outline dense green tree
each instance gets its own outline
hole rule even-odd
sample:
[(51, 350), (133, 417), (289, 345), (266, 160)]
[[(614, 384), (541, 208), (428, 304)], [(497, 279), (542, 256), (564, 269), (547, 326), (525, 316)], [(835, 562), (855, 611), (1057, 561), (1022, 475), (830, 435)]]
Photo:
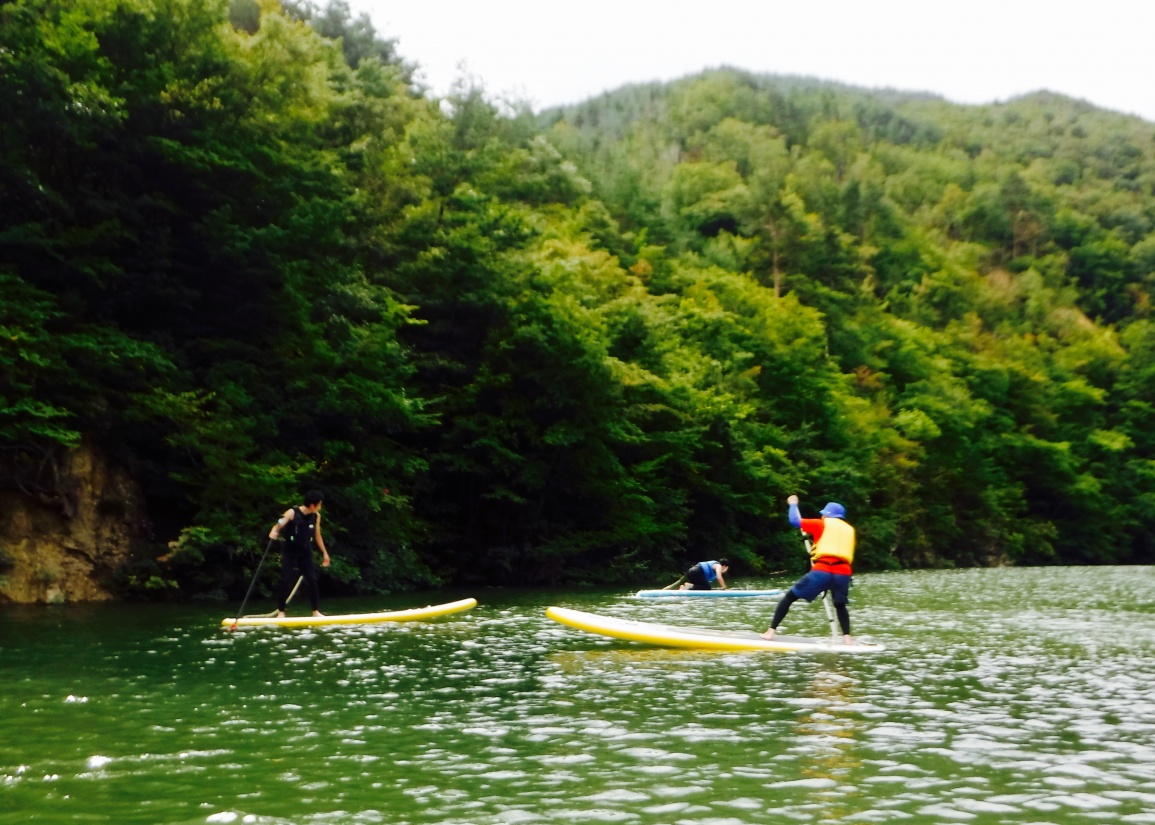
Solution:
[[(877, 512), (890, 511), (891, 525), (871, 524), (875, 534), (891, 536), (904, 563), (1123, 559), (1138, 537), (1111, 488), (1135, 447), (1112, 421), (1118, 371), (1126, 350), (1095, 344), (1094, 319), (1125, 323), (1147, 310), (1143, 246), (1131, 247), (1147, 233), (1141, 193), (1132, 186), (1103, 187), (1104, 179), (1135, 180), (1151, 165), (1151, 127), (1132, 120), (1114, 136), (1104, 115), (1074, 102), (1046, 96), (965, 112), (929, 98), (873, 96), (857, 92), (764, 79), (762, 103), (754, 102), (761, 85), (723, 72), (670, 85), (670, 117), (663, 120), (660, 98), (631, 131), (617, 121), (616, 132), (636, 141), (649, 134), (680, 142), (689, 152), (662, 173), (661, 181), (701, 181), (696, 189), (674, 184), (714, 224), (685, 220), (686, 206), (666, 211), (653, 235), (678, 239), (734, 270), (776, 274), (803, 303), (822, 310), (830, 357), (872, 403), (863, 428), (903, 476), (871, 463), (871, 476), (858, 479)], [(589, 118), (565, 143), (596, 182), (616, 176), (613, 165), (649, 163), (646, 147), (606, 140)], [(788, 161), (750, 162), (748, 134), (777, 126), (793, 144)], [(750, 205), (736, 227), (719, 222), (742, 185)], [(929, 122), (935, 128), (912, 127), (903, 138), (868, 124)], [(727, 229), (724, 246), (701, 243), (702, 225)], [(731, 169), (742, 178), (703, 186), (709, 170)], [(685, 100), (709, 100), (697, 119), (686, 116)], [(1004, 344), (1007, 335), (1028, 336), (1023, 347)], [(1074, 164), (1097, 164), (1089, 181)], [(1055, 128), (1061, 113), (1075, 129)], [(805, 129), (798, 129), (798, 113), (810, 113)], [(567, 121), (549, 117), (555, 135)], [(840, 460), (828, 455), (822, 466), (835, 468)], [(858, 127), (845, 119), (854, 110)]]
[(805, 560), (781, 513), (787, 493), (844, 501), (861, 533), (860, 567), (1151, 561), (1154, 518), (1151, 293), (1155, 285), (1155, 126), (1053, 95), (1036, 95), (992, 106), (958, 107), (935, 98), (727, 70), (621, 89), (566, 109), (535, 114), (522, 104), (495, 101), (470, 77), (439, 101), (413, 85), (414, 68), (347, 3), (198, 0), (12, 0), (0, 11), (0, 474), (8, 488), (67, 509), (53, 469), (63, 452), (87, 441), (106, 449), (145, 486), (156, 539), (122, 576), (127, 588), (176, 583), (183, 595), (245, 586), (274, 515), (309, 486), (326, 491), (336, 580), (362, 591), (447, 582), (545, 583), (664, 578), (700, 558), (728, 554), (749, 574), (802, 568)]

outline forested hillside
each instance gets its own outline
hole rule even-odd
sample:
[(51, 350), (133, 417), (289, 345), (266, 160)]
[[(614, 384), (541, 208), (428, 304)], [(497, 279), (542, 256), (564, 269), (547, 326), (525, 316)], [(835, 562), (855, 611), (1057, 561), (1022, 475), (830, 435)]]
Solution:
[(799, 567), (804, 559), (783, 515), (785, 495), (798, 492), (812, 512), (828, 499), (843, 501), (860, 533), (859, 569), (995, 564), (1152, 562), (1155, 547), (1155, 125), (1043, 93), (991, 107), (962, 107), (929, 97), (717, 70), (669, 84), (628, 87), (568, 109), (541, 113), (497, 103), (466, 81), (443, 101), (413, 85), (414, 67), (349, 6), (246, 0), (15, 0), (0, 7), (0, 485), (67, 510), (55, 468), (64, 450), (96, 443), (146, 489), (154, 537), (116, 577), (121, 592), (188, 595), (244, 589), (274, 518), (306, 488), (323, 489), (334, 580), (361, 591), (469, 582), (508, 584), (655, 580), (702, 558), (729, 555), (746, 575)]

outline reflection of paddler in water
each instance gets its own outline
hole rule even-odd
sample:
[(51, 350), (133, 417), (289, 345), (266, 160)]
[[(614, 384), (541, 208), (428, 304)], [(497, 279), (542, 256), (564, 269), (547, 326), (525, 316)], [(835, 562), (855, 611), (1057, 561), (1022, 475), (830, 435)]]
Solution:
[[(862, 761), (853, 755), (856, 728), (862, 720), (846, 707), (853, 702), (852, 693), (856, 679), (847, 675), (844, 669), (825, 669), (817, 673), (811, 683), (808, 697), (817, 700), (815, 708), (798, 718), (797, 737), (804, 742), (806, 751), (812, 755), (803, 773), (810, 779), (831, 779), (841, 784), (847, 782), (848, 774), (860, 766)], [(832, 800), (827, 799), (825, 814), (833, 821), (842, 817), (833, 815)]]
[(847, 606), (856, 538), (855, 529), (844, 521), (845, 509), (840, 503), (830, 502), (820, 511), (821, 519), (802, 519), (798, 507), (798, 497), (792, 494), (787, 500), (789, 507), (788, 517), (791, 524), (815, 539), (810, 551), (812, 563), (811, 571), (804, 576), (787, 591), (778, 603), (769, 629), (761, 635), (764, 639), (773, 640), (778, 626), (784, 618), (793, 602), (801, 598), (809, 602), (830, 591), (846, 645), (852, 644), (849, 615)]

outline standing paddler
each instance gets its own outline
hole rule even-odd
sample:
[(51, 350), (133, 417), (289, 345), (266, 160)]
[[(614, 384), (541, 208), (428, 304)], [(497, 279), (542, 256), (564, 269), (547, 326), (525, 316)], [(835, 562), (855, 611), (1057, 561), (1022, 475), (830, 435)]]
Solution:
[(313, 490), (305, 494), (302, 506), (288, 509), (271, 529), (269, 536), (270, 540), (277, 540), (283, 532), (286, 536), (282, 548), (282, 571), (278, 591), (277, 619), (284, 617), (288, 597), (298, 571), (305, 582), (310, 596), (313, 616), (321, 616), (319, 609), (319, 592), (313, 554), (314, 544), (322, 551), (322, 567), (328, 567), (331, 561), (321, 534), (321, 512), (323, 497), (319, 491)]
[(820, 511), (821, 519), (801, 519), (797, 495), (790, 495), (787, 500), (789, 506), (788, 517), (791, 524), (812, 537), (814, 543), (810, 548), (812, 569), (789, 589), (778, 603), (769, 628), (761, 637), (771, 641), (775, 636), (777, 628), (794, 602), (800, 598), (810, 602), (830, 591), (845, 644), (852, 644), (850, 621), (847, 605), (856, 539), (855, 529), (845, 521), (845, 508), (837, 502), (830, 502)]

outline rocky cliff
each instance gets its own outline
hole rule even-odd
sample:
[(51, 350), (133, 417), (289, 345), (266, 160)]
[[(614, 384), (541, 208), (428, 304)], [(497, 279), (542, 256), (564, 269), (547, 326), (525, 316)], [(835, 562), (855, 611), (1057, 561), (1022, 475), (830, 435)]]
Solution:
[(147, 539), (149, 530), (142, 492), (124, 470), (111, 463), (100, 451), (87, 445), (58, 456), (53, 495), (34, 498), (12, 490), (0, 493), (0, 603), (22, 603), (107, 600), (114, 597), (109, 588), (110, 575), (128, 559), (134, 545)]

